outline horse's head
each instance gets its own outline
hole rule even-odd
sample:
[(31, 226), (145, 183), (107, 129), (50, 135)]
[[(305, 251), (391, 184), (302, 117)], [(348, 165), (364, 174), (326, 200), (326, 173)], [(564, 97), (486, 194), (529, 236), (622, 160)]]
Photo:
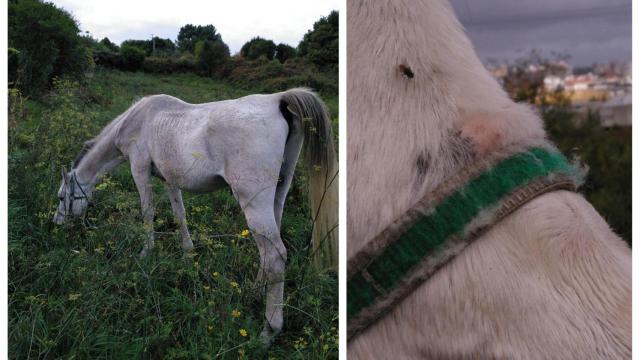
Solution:
[(54, 223), (61, 225), (71, 218), (78, 218), (83, 216), (88, 206), (88, 186), (79, 182), (76, 172), (73, 169), (69, 172), (63, 169), (61, 185), (58, 192), (59, 204), (53, 219)]

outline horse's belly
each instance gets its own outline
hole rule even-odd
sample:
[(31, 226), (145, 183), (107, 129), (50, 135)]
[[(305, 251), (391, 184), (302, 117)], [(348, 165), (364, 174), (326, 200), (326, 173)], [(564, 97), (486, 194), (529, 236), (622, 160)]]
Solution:
[(210, 176), (206, 176), (194, 179), (185, 180), (178, 186), (183, 190), (195, 193), (206, 193), (214, 191), (224, 187), (229, 186), (228, 185), (224, 178), (220, 175), (214, 175)]
[(169, 184), (174, 185), (185, 191), (200, 193), (211, 192), (228, 185), (219, 169), (218, 163), (199, 157), (185, 160), (180, 156), (176, 154), (180, 161), (170, 161), (167, 159), (157, 159), (153, 163), (152, 169), (154, 174)]

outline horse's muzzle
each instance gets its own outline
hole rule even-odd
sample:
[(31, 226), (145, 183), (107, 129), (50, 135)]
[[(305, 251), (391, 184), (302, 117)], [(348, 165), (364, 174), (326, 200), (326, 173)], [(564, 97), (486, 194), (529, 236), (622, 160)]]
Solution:
[(53, 222), (57, 225), (61, 225), (65, 223), (65, 216), (59, 213), (61, 212), (57, 211), (56, 212), (53, 218)]

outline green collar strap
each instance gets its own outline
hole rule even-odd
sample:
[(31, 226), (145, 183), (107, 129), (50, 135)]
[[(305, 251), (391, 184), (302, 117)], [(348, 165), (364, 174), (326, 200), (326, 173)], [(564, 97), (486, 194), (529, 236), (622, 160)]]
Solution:
[(349, 260), (347, 294), (348, 340), (388, 312), (392, 307), (443, 266), (483, 232), (527, 202), (544, 193), (558, 189), (575, 190), (581, 182), (582, 173), (569, 163), (564, 156), (550, 148), (537, 147), (478, 166), (468, 170), (450, 185), (426, 196), (357, 254)]

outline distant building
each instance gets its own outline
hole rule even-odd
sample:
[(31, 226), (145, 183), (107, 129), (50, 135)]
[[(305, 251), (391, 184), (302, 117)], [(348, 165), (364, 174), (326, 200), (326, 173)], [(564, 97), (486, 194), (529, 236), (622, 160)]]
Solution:
[(544, 85), (546, 90), (548, 91), (552, 91), (563, 90), (565, 87), (565, 82), (563, 78), (559, 76), (551, 75), (547, 75), (544, 79)]
[(541, 64), (529, 64), (523, 68), (518, 68), (517, 65), (500, 64), (495, 61), (487, 65), (488, 71), (502, 84), (510, 72), (524, 71), (529, 74), (544, 75), (543, 82), (544, 89), (549, 92), (560, 91), (568, 98), (574, 109), (582, 113), (589, 111), (599, 111), (602, 127), (623, 126), (632, 126), (631, 108), (632, 75), (630, 62), (613, 61), (605, 64), (595, 64), (589, 67), (579, 68), (573, 68), (565, 60), (556, 60)]
[(595, 85), (595, 81), (596, 77), (591, 73), (581, 75), (571, 75), (567, 76), (564, 80), (565, 84), (565, 91), (583, 91), (587, 90), (591, 88)]

